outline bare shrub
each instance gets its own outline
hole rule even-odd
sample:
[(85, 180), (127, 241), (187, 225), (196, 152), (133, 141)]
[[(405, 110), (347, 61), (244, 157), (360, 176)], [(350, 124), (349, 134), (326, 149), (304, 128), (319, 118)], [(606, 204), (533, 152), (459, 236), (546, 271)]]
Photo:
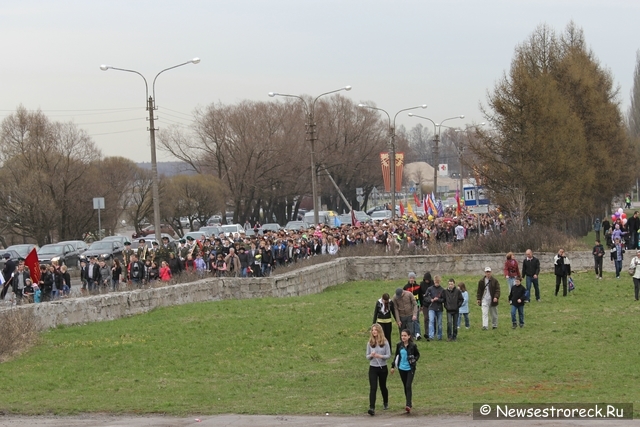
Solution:
[(0, 312), (0, 362), (3, 362), (19, 354), (27, 349), (36, 342), (38, 335), (37, 323), (36, 318), (32, 310), (17, 308), (13, 308)]

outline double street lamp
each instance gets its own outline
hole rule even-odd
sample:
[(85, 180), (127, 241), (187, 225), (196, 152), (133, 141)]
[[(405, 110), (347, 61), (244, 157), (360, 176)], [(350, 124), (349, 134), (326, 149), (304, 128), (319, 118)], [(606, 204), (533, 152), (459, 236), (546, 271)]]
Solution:
[(100, 66), (101, 70), (106, 71), (110, 69), (138, 74), (143, 78), (145, 85), (147, 104), (146, 108), (149, 113), (149, 128), (147, 129), (150, 133), (151, 159), (152, 175), (152, 191), (154, 215), (154, 219), (155, 237), (157, 242), (161, 244), (161, 225), (160, 216), (159, 193), (159, 189), (156, 153), (154, 117), (154, 111), (157, 107), (155, 105), (155, 83), (159, 75), (166, 71), (189, 64), (198, 64), (201, 60), (196, 57), (189, 61), (164, 69), (157, 73), (153, 80), (152, 87), (152, 96), (149, 96), (148, 84), (146, 78), (139, 72), (134, 70), (119, 68), (104, 64)]
[(319, 225), (319, 207), (317, 189), (317, 178), (315, 158), (315, 142), (317, 139), (316, 135), (315, 110), (315, 105), (320, 97), (341, 91), (350, 91), (352, 87), (348, 85), (346, 87), (323, 93), (314, 98), (312, 102), (308, 103), (302, 96), (273, 92), (269, 92), (268, 96), (273, 97), (278, 96), (295, 98), (301, 101), (304, 106), (307, 118), (306, 131), (311, 147), (311, 178), (313, 203), (314, 217), (314, 225)]
[(409, 113), (409, 116), (424, 119), (430, 121), (434, 126), (434, 146), (433, 150), (434, 156), (433, 155), (434, 181), (434, 193), (437, 197), (438, 192), (437, 181), (439, 165), (439, 144), (441, 128), (443, 123), (450, 120), (457, 119), (462, 119), (466, 116), (463, 115), (447, 118), (438, 123), (435, 122), (430, 118)]
[(396, 119), (399, 113), (420, 108), (424, 109), (428, 108), (426, 104), (399, 110), (394, 116), (393, 121), (392, 121), (389, 113), (385, 110), (381, 108), (365, 105), (367, 104), (357, 104), (360, 107), (384, 112), (388, 118), (389, 142), (389, 147), (391, 151), (390, 166), (390, 177), (392, 214), (392, 218), (395, 218), (396, 208), (396, 177), (395, 173), (396, 161), (396, 152), (395, 137)]

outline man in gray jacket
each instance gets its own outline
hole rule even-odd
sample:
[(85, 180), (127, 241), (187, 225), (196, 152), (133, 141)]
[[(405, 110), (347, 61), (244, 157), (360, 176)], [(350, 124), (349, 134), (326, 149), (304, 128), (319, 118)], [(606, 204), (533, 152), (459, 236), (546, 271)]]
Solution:
[(417, 304), (414, 295), (410, 292), (406, 291), (401, 288), (397, 288), (393, 300), (395, 310), (395, 314), (400, 333), (401, 333), (404, 328), (410, 331), (410, 336), (415, 336), (413, 324), (416, 319), (417, 321)]

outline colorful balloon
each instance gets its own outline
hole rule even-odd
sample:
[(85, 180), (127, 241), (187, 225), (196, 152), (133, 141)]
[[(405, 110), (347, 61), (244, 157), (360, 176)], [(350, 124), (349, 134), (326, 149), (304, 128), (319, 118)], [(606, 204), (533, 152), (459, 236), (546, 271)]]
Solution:
[(620, 214), (622, 214), (624, 212), (623, 208), (619, 208), (617, 212)]
[(627, 221), (627, 219), (625, 218), (623, 218), (622, 221), (623, 226), (626, 225)]

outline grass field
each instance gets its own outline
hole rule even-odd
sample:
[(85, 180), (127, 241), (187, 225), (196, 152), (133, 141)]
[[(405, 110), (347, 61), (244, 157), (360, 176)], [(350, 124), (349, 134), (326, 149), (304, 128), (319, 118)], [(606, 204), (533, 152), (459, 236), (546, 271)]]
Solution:
[[(121, 320), (57, 329), (42, 334), (39, 344), (15, 360), (0, 365), (0, 411), (29, 414), (43, 413), (70, 414), (84, 412), (198, 414), (234, 413), (255, 414), (364, 414), (368, 406), (368, 364), (364, 355), (375, 300), (385, 291), (390, 293), (403, 282), (353, 282), (327, 289), (323, 294), (292, 298), (210, 302), (160, 309), (147, 314)], [(591, 273), (575, 274), (577, 290), (567, 298), (553, 297), (553, 275), (541, 277), (542, 301), (526, 306), (526, 328), (512, 330), (505, 297), (499, 305), (499, 329), (482, 332), (480, 307), (471, 305), (471, 330), (461, 329), (457, 343), (419, 341), (421, 354), (414, 385), (414, 412), (418, 414), (470, 414), (473, 402), (633, 402), (639, 409), (640, 343), (640, 303), (633, 300), (633, 286), (627, 273), (618, 281), (609, 273), (603, 281), (595, 281)], [(398, 375), (390, 376), (390, 412), (401, 411), (405, 403)], [(456, 277), (475, 288), (479, 277)]]

